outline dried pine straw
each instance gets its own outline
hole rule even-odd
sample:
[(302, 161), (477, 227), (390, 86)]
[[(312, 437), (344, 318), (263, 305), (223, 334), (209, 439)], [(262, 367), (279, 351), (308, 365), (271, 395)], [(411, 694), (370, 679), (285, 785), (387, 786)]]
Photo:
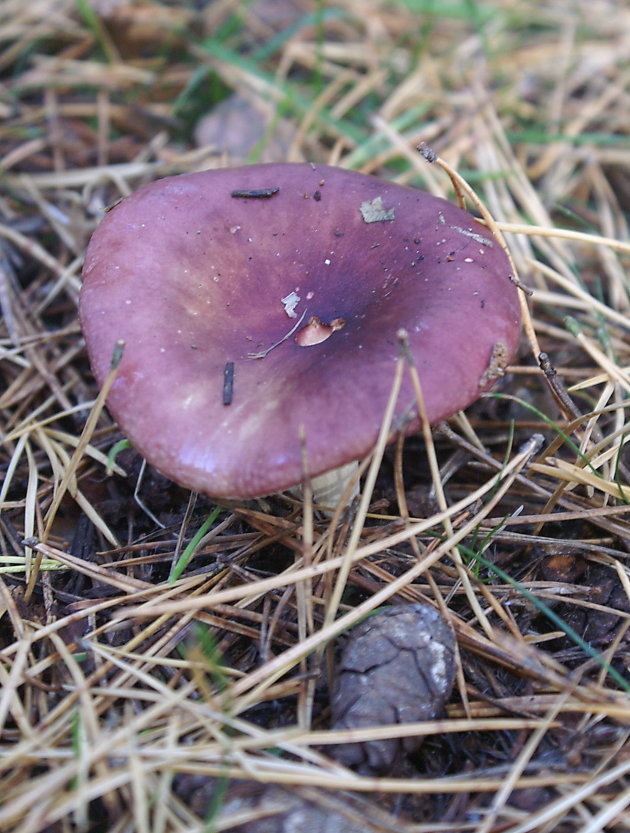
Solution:
[[(80, 831), (259, 830), (262, 804), (226, 802), (231, 792), (275, 783), (368, 831), (591, 832), (630, 830), (630, 641), (630, 462), (626, 450), (630, 393), (630, 116), (630, 8), (604, 0), (432, 4), (423, 0), (271, 0), (180, 3), (91, 0), (5, 0), (0, 7), (0, 440), (0, 831)], [(363, 466), (363, 497), (354, 511), (322, 520), (306, 487), (302, 501), (286, 496), (214, 510), (212, 502), (169, 483), (127, 450), (108, 456), (120, 438), (90, 375), (76, 314), (82, 256), (88, 237), (107, 206), (160, 175), (255, 161), (305, 159), (340, 165), (471, 202), (508, 243), (528, 313), (521, 354), (494, 392), (446, 425), (386, 449), (383, 441)], [(327, 675), (335, 672), (334, 638), (383, 603), (429, 601), (446, 613), (457, 634), (459, 660), (456, 690), (441, 720), (347, 731), (329, 729)], [(355, 774), (327, 755), (337, 742), (395, 737), (427, 737), (420, 753), (398, 771), (382, 778)], [(422, 142), (440, 154), (433, 166), (416, 151)], [(466, 181), (455, 188), (445, 170), (458, 172)], [(413, 372), (401, 358), (397, 374)], [(202, 803), (203, 784), (215, 800)]]

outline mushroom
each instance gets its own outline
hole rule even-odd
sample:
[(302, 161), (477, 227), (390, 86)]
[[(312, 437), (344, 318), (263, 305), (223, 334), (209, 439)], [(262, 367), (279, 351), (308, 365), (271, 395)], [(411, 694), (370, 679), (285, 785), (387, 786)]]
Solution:
[[(125, 351), (107, 401), (110, 411), (138, 451), (159, 470), (182, 485), (222, 500), (253, 498), (284, 490), (303, 482), (305, 465), (313, 477), (365, 457), (374, 447), (390, 390), (399, 349), (396, 333), (405, 328), (421, 382), (430, 425), (468, 406), (490, 387), (514, 355), (520, 334), (519, 304), (506, 253), (496, 239), (466, 211), (427, 193), (347, 170), (305, 163), (257, 165), (173, 176), (145, 186), (112, 208), (95, 231), (86, 253), (79, 315), (97, 382), (105, 380), (116, 343), (124, 340)], [(403, 380), (392, 429), (407, 434), (418, 430), (420, 422), (411, 380)]]

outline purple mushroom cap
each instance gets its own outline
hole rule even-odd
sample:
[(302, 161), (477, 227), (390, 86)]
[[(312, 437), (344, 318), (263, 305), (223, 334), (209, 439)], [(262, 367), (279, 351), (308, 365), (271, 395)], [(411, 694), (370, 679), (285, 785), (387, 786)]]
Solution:
[[(100, 384), (107, 375), (117, 340), (126, 346), (107, 404), (125, 434), (148, 461), (178, 483), (217, 498), (249, 498), (280, 491), (303, 481), (303, 449), (313, 476), (367, 455), (374, 447), (390, 392), (399, 353), (398, 330), (405, 329), (421, 381), (429, 423), (434, 423), (469, 405), (490, 387), (514, 355), (520, 335), (519, 303), (506, 254), (496, 239), (466, 211), (429, 194), (342, 169), (312, 164), (268, 164), (174, 176), (149, 184), (115, 206), (96, 229), (86, 253), (79, 313), (94, 373)], [(393, 428), (408, 434), (420, 427), (410, 376), (405, 373)]]

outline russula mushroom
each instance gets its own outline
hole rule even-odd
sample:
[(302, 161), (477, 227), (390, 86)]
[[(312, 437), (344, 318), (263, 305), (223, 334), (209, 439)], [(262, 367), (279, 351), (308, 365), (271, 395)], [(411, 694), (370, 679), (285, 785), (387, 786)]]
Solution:
[[(86, 254), (80, 303), (80, 318), (95, 376), (102, 384), (118, 340), (126, 345), (108, 401), (109, 410), (138, 451), (162, 472), (182, 485), (220, 499), (260, 497), (302, 483), (305, 458), (312, 477), (366, 456), (374, 447), (390, 391), (399, 347), (396, 334), (403, 327), (421, 379), (428, 421), (432, 424), (466, 407), (492, 385), (514, 354), (520, 333), (519, 302), (505, 251), (485, 227), (460, 208), (424, 192), (346, 170), (312, 164), (267, 164), (173, 176), (147, 185), (112, 208), (95, 231)], [(396, 408), (394, 429), (409, 434), (419, 428), (419, 419), (411, 380), (404, 379)]]

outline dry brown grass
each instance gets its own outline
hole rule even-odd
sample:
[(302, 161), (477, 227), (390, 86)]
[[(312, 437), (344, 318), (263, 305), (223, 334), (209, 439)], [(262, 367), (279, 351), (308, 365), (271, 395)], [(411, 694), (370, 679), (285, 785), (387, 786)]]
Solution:
[[(188, 800), (200, 777), (291, 785), (317, 801), (339, 800), (371, 830), (538, 833), (630, 829), (629, 520), (630, 277), (630, 9), (606, 0), (511, 3), (440, 3), (367, 0), (184, 4), (57, 0), (5, 0), (0, 7), (0, 305), (0, 830), (23, 832), (84, 830), (163, 832), (230, 828), (254, 809), (215, 814), (207, 828)], [(105, 206), (159, 175), (260, 159), (313, 159), (373, 173), (453, 198), (449, 177), (417, 155), (416, 144), (426, 142), (472, 183), (510, 245), (531, 313), (520, 357), (498, 390), (423, 442), (415, 438), (366, 460), (367, 488), (355, 513), (323, 522), (306, 502), (276, 496), (265, 504), (222, 509), (177, 581), (168, 578), (213, 506), (146, 470), (129, 450), (107, 472), (107, 453), (121, 435), (101, 407), (84, 352), (76, 315), (82, 252)], [(413, 765), (397, 777), (369, 778), (344, 769), (326, 756), (326, 746), (349, 738), (327, 730), (326, 648), (333, 638), (379, 604), (428, 599), (445, 610), (457, 633), (460, 657), (457, 689), (442, 720), (395, 729), (428, 738)], [(223, 100), (221, 120), (198, 125)], [(552, 360), (546, 376), (537, 365), (540, 350)], [(375, 726), (365, 738), (394, 730)]]

